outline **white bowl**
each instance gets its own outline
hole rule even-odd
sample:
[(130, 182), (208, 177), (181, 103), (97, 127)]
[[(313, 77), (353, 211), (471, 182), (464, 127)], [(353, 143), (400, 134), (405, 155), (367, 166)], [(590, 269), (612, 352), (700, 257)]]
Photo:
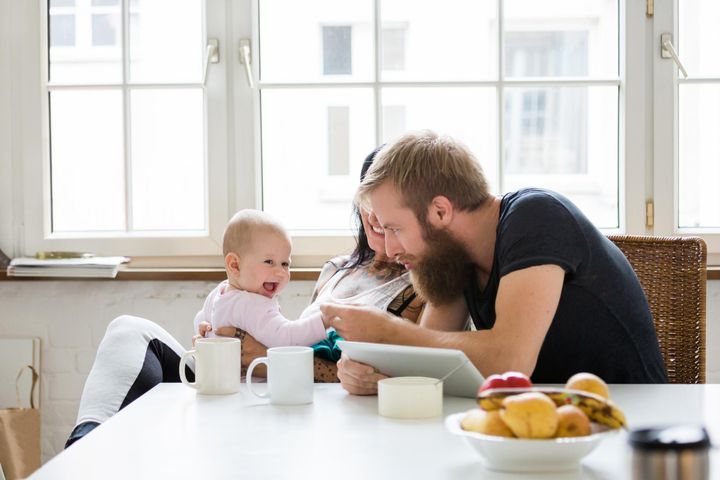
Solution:
[(462, 412), (448, 416), (445, 421), (446, 428), (452, 433), (464, 437), (465, 441), (482, 456), (486, 468), (493, 470), (515, 472), (553, 472), (578, 469), (582, 458), (589, 454), (604, 438), (617, 432), (616, 430), (604, 430), (587, 436), (550, 439), (519, 439), (494, 436), (463, 430), (460, 424), (466, 413)]
[(379, 414), (384, 417), (404, 419), (419, 419), (437, 417), (442, 416), (443, 396), (443, 383), (434, 378), (424, 377), (393, 377), (378, 381), (378, 404)]

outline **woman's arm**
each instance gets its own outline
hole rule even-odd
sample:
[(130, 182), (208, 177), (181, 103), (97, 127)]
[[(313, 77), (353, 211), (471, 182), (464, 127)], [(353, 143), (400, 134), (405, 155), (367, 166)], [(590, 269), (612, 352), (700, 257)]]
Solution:
[[(254, 337), (239, 329), (232, 327), (221, 327), (215, 333), (220, 336), (231, 337), (238, 337), (241, 341), (241, 362), (242, 372), (245, 373), (247, 368), (252, 361), (257, 358), (267, 356), (267, 347), (257, 341)], [(338, 382), (337, 371), (337, 367), (334, 362), (314, 357), (314, 381), (318, 383), (331, 383)], [(252, 373), (259, 377), (267, 377), (266, 365), (260, 363)]]

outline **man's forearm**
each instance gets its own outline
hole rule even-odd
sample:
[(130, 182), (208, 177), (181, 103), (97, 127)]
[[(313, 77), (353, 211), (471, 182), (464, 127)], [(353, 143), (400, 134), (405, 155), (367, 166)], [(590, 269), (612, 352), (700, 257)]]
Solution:
[(503, 341), (494, 337), (492, 330), (453, 332), (433, 330), (404, 322), (393, 322), (387, 334), (387, 343), (438, 348), (445, 348), (462, 350), (481, 373), (486, 376), (511, 370), (531, 375), (535, 365), (535, 359), (525, 359), (520, 355), (514, 354), (512, 346), (505, 346)]

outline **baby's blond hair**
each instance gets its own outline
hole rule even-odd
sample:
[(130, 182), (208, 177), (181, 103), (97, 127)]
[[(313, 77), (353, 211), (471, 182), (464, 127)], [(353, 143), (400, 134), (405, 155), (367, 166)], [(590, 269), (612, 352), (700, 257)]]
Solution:
[(280, 223), (267, 213), (258, 210), (248, 209), (243, 209), (234, 214), (227, 224), (223, 237), (223, 256), (227, 256), (230, 253), (235, 253), (242, 256), (243, 251), (250, 248), (253, 233), (264, 232), (269, 232), (276, 233), (283, 236), (289, 240), (287, 232)]

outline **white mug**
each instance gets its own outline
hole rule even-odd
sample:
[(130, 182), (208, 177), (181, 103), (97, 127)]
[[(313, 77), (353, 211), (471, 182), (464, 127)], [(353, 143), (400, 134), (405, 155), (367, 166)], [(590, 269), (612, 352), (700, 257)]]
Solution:
[[(270, 403), (277, 405), (301, 405), (313, 402), (314, 379), (313, 370), (313, 349), (305, 346), (286, 346), (282, 347), (274, 347), (267, 350), (267, 356), (254, 359), (249, 366), (246, 377), (249, 391), (258, 397), (270, 399)], [(252, 386), (252, 373), (255, 367), (261, 363), (267, 364), (267, 379), (268, 387), (265, 394), (255, 392)]]
[[(182, 383), (196, 389), (200, 394), (230, 394), (238, 391), (241, 383), (240, 365), (241, 359), (241, 341), (236, 338), (200, 338), (196, 340), (194, 349), (185, 352), (180, 359), (179, 372)], [(187, 380), (185, 373), (186, 362), (190, 356), (195, 357), (195, 377), (196, 381), (192, 383)]]

